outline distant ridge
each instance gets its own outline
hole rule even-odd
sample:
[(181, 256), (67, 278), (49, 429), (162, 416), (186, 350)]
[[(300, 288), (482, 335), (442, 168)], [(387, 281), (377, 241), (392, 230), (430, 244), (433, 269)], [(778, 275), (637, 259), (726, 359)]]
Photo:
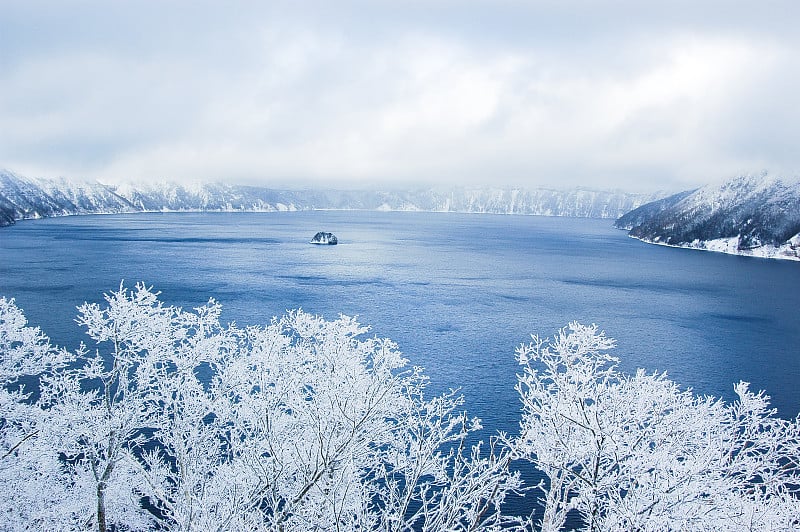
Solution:
[(433, 190), (395, 191), (279, 190), (262, 187), (232, 185), (216, 183), (188, 186), (173, 183), (111, 186), (100, 183), (28, 178), (0, 169), (0, 225), (10, 225), (20, 220), (80, 214), (119, 213), (174, 211), (225, 211), (264, 212), (310, 210), (360, 210), (486, 213), (601, 218), (615, 218), (647, 202), (660, 198), (663, 194), (636, 194), (617, 191), (601, 191), (585, 189), (568, 190), (493, 188), (461, 188), (453, 190)]
[(620, 217), (615, 223), (616, 227), (629, 230), (631, 236), (650, 243), (707, 250), (742, 255), (800, 260), (800, 184), (761, 174), (738, 176), (720, 185), (711, 185), (698, 189), (684, 192), (646, 204)]
[(13, 224), (17, 220), (80, 214), (133, 212), (137, 210), (132, 204), (108, 187), (96, 182), (73, 182), (62, 179), (49, 180), (25, 178), (9, 171), (0, 170), (0, 226)]

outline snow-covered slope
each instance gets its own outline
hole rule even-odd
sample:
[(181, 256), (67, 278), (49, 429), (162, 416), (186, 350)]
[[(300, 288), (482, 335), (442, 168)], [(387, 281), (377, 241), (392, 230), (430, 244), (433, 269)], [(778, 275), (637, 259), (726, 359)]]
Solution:
[(617, 220), (615, 226), (629, 230), (631, 236), (652, 243), (701, 249), (737, 254), (800, 260), (800, 182), (789, 182), (763, 174), (758, 176), (748, 175), (736, 177), (720, 185), (712, 185), (679, 194), (645, 205), (626, 214)]
[(8, 225), (22, 219), (75, 214), (156, 211), (283, 211), (322, 209), (455, 212), (538, 215), (602, 218), (615, 218), (649, 201), (659, 198), (664, 194), (634, 194), (617, 191), (573, 190), (478, 188), (473, 189), (396, 191), (278, 190), (260, 187), (219, 184), (180, 185), (172, 183), (110, 186), (97, 183), (76, 183), (63, 180), (28, 179), (7, 171), (0, 171), (0, 225)]
[(97, 182), (76, 182), (64, 180), (50, 180), (26, 178), (10, 172), (0, 170), (0, 226), (13, 224), (17, 220), (76, 214), (132, 212), (138, 210), (125, 199), (117, 195), (107, 187)]
[(454, 212), (541, 215), (602, 218), (615, 218), (635, 207), (660, 196), (580, 189), (556, 190), (487, 189), (483, 188), (447, 190), (378, 191), (350, 190), (314, 190), (292, 191), (220, 184), (199, 185), (192, 188), (173, 184), (159, 185), (117, 187), (115, 192), (143, 210), (214, 210), (259, 211), (323, 209)]

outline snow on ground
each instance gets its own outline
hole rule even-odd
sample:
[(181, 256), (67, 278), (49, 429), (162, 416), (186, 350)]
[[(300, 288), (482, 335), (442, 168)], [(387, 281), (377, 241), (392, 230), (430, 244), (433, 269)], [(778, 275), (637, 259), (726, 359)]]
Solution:
[(654, 244), (669, 247), (693, 249), (737, 255), (765, 258), (791, 260), (800, 261), (800, 234), (793, 237), (780, 247), (766, 245), (750, 249), (738, 249), (739, 237), (722, 238), (706, 241), (696, 240), (690, 243), (677, 245), (631, 236), (631, 237), (646, 243)]

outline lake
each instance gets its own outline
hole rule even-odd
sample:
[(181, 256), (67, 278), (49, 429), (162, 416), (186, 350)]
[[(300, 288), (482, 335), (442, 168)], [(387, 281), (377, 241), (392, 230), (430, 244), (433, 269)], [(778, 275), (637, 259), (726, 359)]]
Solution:
[[(224, 305), (223, 319), (241, 325), (264, 324), (287, 309), (298, 308), (333, 319), (341, 313), (356, 316), (377, 335), (392, 338), (414, 365), (424, 366), (435, 391), (461, 387), (469, 413), (484, 418), (485, 436), (499, 429), (516, 432), (519, 416), (514, 349), (534, 333), (548, 337), (572, 320), (596, 324), (619, 343), (615, 352), (624, 370), (666, 371), (673, 380), (700, 393), (732, 398), (732, 383), (745, 379), (756, 389), (765, 389), (783, 417), (795, 417), (800, 409), (800, 264), (653, 246), (629, 238), (608, 220), (432, 213), (320, 212), (283, 213), (183, 213), (72, 217), (23, 222), (0, 230), (0, 295), (14, 297), (33, 325), (38, 325), (58, 344), (73, 348), (85, 337), (73, 320), (82, 301), (102, 301), (103, 293), (141, 280), (161, 291), (164, 303), (194, 308), (212, 296)], [(308, 242), (317, 231), (332, 231), (339, 239), (338, 246), (312, 246)]]

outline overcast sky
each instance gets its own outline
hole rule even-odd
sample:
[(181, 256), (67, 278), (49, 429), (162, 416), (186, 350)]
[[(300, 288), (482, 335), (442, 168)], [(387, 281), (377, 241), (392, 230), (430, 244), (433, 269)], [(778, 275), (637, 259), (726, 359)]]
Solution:
[(269, 2), (0, 0), (0, 166), (28, 176), (87, 178), (108, 182), (153, 180), (222, 181), (280, 186), (402, 186), (470, 184), (678, 190), (748, 172), (796, 175), (800, 165), (800, 1), (545, 1)]

